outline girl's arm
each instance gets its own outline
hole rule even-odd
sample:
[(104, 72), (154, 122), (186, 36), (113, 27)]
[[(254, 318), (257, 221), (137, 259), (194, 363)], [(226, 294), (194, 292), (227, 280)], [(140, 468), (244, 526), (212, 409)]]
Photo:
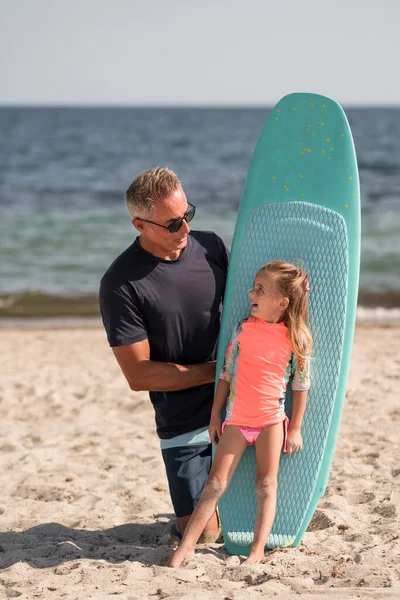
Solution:
[(216, 390), (213, 404), (211, 414), (209, 429), (209, 433), (210, 439), (213, 444), (217, 444), (220, 437), (222, 433), (221, 430), (221, 420), (220, 416), (222, 411), (225, 406), (226, 401), (229, 394), (230, 388), (230, 382), (226, 381), (223, 379), (219, 379)]
[(301, 428), (306, 407), (307, 397), (308, 392), (306, 391), (292, 390), (292, 414), (289, 425), (287, 445), (287, 453), (290, 454), (298, 451), (302, 449), (303, 445), (301, 432)]
[(292, 390), (292, 414), (290, 422), (290, 428), (300, 430), (302, 425), (304, 415), (306, 406), (308, 391)]
[(230, 382), (223, 379), (219, 379), (216, 391), (212, 408), (211, 415), (216, 417), (217, 416), (219, 417), (225, 405), (227, 397), (228, 397), (230, 389)]
[(302, 450), (303, 444), (301, 430), (303, 419), (306, 407), (308, 391), (310, 387), (310, 357), (306, 347), (307, 357), (303, 365), (300, 369), (295, 355), (292, 355), (292, 372), (293, 376), (292, 385), (292, 414), (289, 426), (287, 444), (287, 450), (288, 454)]
[(213, 444), (217, 444), (222, 434), (221, 421), (220, 416), (230, 392), (230, 383), (233, 377), (238, 348), (236, 340), (241, 330), (241, 322), (234, 331), (227, 349), (225, 353), (224, 361), (214, 397), (210, 420), (209, 433), (210, 439)]

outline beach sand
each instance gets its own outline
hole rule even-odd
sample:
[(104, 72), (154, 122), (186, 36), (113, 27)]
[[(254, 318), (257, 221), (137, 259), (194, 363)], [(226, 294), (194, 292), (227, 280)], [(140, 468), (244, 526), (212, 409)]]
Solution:
[(227, 556), (222, 543), (198, 547), (196, 559), (177, 571), (161, 566), (171, 551), (170, 529), (174, 521), (151, 405), (146, 393), (131, 393), (119, 369), (100, 327), (81, 329), (4, 329), (0, 331), (0, 400), (1, 418), (0, 441), (1, 458), (0, 485), (0, 597), (28, 599), (97, 599), (105, 598), (144, 599), (250, 600), (261, 597), (316, 598), (400, 598), (400, 540), (399, 536), (400, 464), (400, 354), (400, 326), (358, 325), (346, 403), (329, 484), (300, 547), (271, 552), (260, 565), (240, 567), (240, 558)]

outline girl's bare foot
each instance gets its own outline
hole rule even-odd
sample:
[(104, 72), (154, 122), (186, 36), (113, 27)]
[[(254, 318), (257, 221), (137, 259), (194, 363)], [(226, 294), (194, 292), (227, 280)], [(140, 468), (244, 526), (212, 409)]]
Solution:
[(185, 559), (189, 559), (195, 556), (194, 549), (185, 551), (183, 548), (178, 547), (176, 551), (172, 554), (166, 566), (173, 568), (179, 568), (185, 560)]
[(252, 549), (249, 554), (247, 558), (243, 563), (243, 565), (247, 565), (256, 564), (260, 563), (261, 561), (264, 557), (264, 548), (263, 548), (259, 550)]

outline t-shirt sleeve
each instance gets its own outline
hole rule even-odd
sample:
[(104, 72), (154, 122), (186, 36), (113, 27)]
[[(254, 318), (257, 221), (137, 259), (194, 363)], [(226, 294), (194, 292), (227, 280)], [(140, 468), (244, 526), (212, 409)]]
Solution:
[(292, 390), (297, 391), (308, 391), (310, 387), (310, 364), (311, 360), (310, 356), (308, 352), (306, 352), (306, 358), (301, 368), (299, 366), (296, 357), (294, 353), (292, 355), (292, 374), (293, 376), (291, 384)]
[(230, 252), (228, 248), (221, 238), (219, 238), (220, 245), (223, 264), (227, 274), (229, 261), (230, 256)]
[(146, 323), (140, 305), (140, 301), (132, 290), (128, 290), (126, 285), (122, 285), (117, 288), (112, 288), (107, 281), (103, 279), (100, 286), (99, 299), (102, 319), (107, 335), (108, 341), (111, 347), (127, 345), (145, 340), (148, 337)]
[(219, 378), (230, 383), (232, 380), (233, 375), (237, 356), (238, 343), (237, 339), (239, 331), (239, 328), (235, 328), (225, 354), (223, 366), (220, 373)]

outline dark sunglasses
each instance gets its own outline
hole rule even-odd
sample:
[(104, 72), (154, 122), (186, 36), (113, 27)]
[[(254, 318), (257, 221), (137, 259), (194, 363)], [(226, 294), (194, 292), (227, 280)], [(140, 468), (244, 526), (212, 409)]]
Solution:
[(148, 220), (137, 217), (134, 218), (163, 228), (168, 229), (171, 234), (178, 232), (182, 225), (184, 219), (188, 224), (192, 220), (195, 215), (196, 207), (192, 204), (188, 202), (188, 204), (191, 208), (182, 216), (184, 217), (179, 218), (174, 221), (168, 226), (162, 225), (153, 221)]

